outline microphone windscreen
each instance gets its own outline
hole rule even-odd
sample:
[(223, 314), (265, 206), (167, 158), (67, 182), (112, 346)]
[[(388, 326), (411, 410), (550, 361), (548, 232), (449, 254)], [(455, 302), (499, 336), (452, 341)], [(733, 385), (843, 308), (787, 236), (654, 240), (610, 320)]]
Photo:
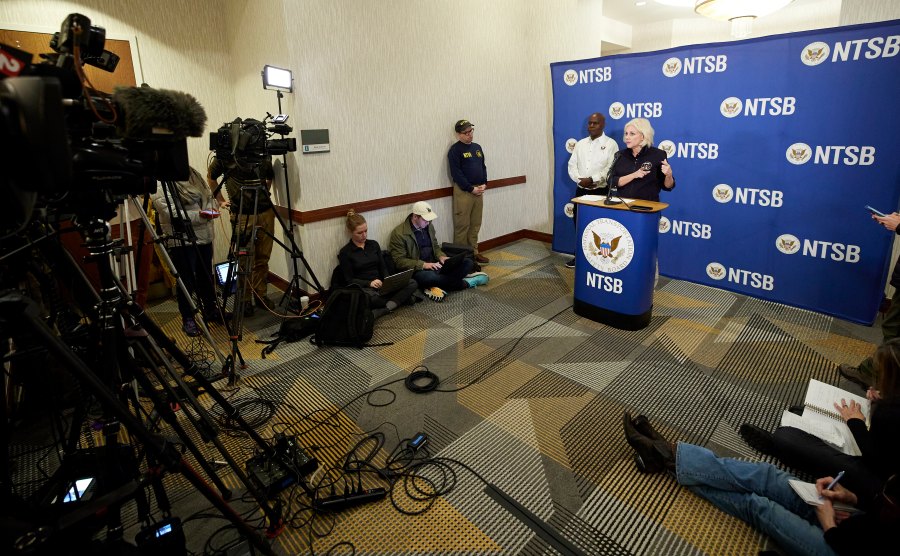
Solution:
[(142, 139), (157, 139), (164, 138), (181, 139), (188, 136), (197, 137), (202, 136), (207, 118), (204, 109), (192, 95), (183, 92), (152, 88), (147, 86), (139, 87), (118, 87), (114, 90), (113, 99), (120, 109), (119, 124), (120, 132), (125, 138)]

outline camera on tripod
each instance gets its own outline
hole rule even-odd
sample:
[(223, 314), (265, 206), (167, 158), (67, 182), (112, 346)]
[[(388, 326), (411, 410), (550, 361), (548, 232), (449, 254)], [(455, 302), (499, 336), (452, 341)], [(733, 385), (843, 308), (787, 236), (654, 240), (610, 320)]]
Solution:
[(0, 154), (0, 165), (6, 169), (0, 177), (2, 190), (11, 190), (14, 202), (2, 208), (4, 226), (26, 225), (35, 207), (52, 206), (65, 197), (65, 209), (83, 210), (109, 218), (113, 207), (128, 195), (155, 191), (157, 179), (187, 180), (189, 173), (186, 136), (201, 136), (207, 119), (204, 110), (191, 95), (143, 87), (117, 87), (112, 95), (90, 88), (82, 66), (88, 64), (110, 72), (116, 68), (119, 57), (105, 49), (105, 29), (92, 25), (88, 17), (75, 13), (67, 16), (49, 43), (54, 53), (41, 55), (44, 61), (33, 63), (31, 54), (0, 43), (0, 138), (6, 146)]
[[(253, 163), (262, 161), (273, 155), (281, 155), (297, 150), (296, 138), (287, 138), (283, 136), (292, 132), (292, 127), (286, 123), (288, 116), (283, 114), (273, 116), (269, 115), (262, 121), (250, 118), (246, 119), (237, 118), (231, 122), (223, 124), (217, 131), (210, 133), (210, 150), (215, 151), (216, 158), (223, 161), (235, 160), (240, 163)], [(281, 135), (281, 139), (270, 139), (273, 134)], [(268, 126), (266, 121), (271, 121), (272, 125)]]

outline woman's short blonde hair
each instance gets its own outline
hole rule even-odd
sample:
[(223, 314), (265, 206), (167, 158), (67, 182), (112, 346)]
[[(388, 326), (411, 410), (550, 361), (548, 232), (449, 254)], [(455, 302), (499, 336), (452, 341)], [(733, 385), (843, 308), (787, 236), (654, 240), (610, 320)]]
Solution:
[(648, 119), (643, 118), (635, 118), (628, 122), (625, 127), (633, 126), (642, 134), (644, 138), (640, 146), (653, 146), (654, 142), (654, 130)]

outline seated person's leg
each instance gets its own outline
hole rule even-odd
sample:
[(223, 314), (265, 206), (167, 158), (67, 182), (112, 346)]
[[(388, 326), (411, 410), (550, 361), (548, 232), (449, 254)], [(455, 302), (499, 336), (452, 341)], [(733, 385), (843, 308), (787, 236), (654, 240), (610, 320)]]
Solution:
[(431, 287), (438, 286), (438, 273), (431, 270), (423, 270), (417, 271), (412, 275), (414, 280), (420, 289), (426, 289)]
[(814, 554), (831, 554), (826, 542), (812, 507), (804, 503), (788, 484), (789, 475), (768, 464), (748, 462), (726, 458), (718, 458), (710, 451), (702, 447), (679, 443), (676, 461), (676, 472), (678, 482), (725, 512), (741, 519), (774, 539), (777, 544), (791, 553)]
[(471, 259), (465, 258), (461, 264), (450, 272), (446, 273), (439, 273), (438, 278), (439, 282), (436, 285), (447, 291), (456, 291), (468, 288), (468, 284), (462, 279), (471, 272), (474, 264)]
[(779, 427), (773, 434), (775, 455), (786, 465), (817, 477), (834, 476), (843, 469), (847, 473), (841, 483), (861, 499), (872, 499), (880, 492), (884, 482), (884, 478), (879, 478), (872, 469), (868, 468), (862, 458), (845, 454), (829, 445), (817, 437), (793, 427)]
[[(390, 295), (388, 300), (387, 307), (391, 310), (408, 302), (419, 287), (417, 282), (411, 279), (406, 286)], [(393, 303), (393, 307), (391, 307), (391, 303)]]

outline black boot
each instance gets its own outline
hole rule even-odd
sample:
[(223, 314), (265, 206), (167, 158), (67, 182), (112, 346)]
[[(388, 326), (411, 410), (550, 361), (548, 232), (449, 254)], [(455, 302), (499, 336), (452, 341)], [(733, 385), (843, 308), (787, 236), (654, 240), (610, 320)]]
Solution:
[(626, 410), (623, 416), (623, 427), (626, 440), (635, 451), (634, 459), (638, 470), (644, 473), (656, 473), (664, 470), (665, 466), (662, 457), (655, 448), (653, 440), (643, 435), (634, 428), (630, 415)]
[(643, 415), (639, 415), (632, 420), (632, 424), (635, 430), (651, 440), (655, 449), (659, 455), (666, 469), (675, 471), (676, 451), (672, 444), (669, 442), (652, 427), (647, 417)]
[(765, 455), (775, 456), (775, 447), (774, 436), (770, 433), (761, 428), (751, 424), (746, 423), (739, 426), (739, 433), (743, 440), (751, 447)]

